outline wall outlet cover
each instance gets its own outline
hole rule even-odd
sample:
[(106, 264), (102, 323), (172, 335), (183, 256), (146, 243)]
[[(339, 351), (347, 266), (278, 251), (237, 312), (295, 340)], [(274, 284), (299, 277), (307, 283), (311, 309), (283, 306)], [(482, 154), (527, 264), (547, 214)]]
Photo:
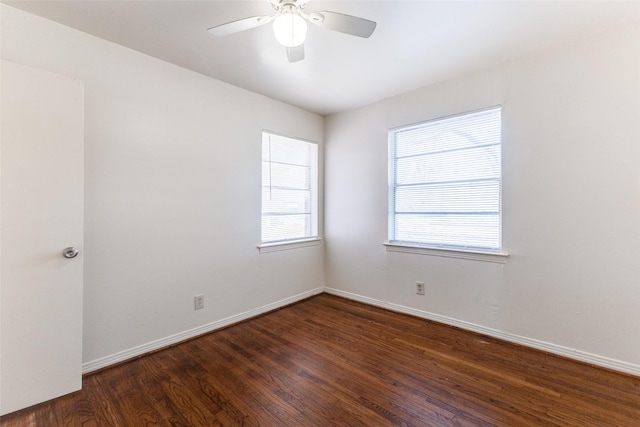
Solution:
[(195, 296), (194, 297), (194, 310), (204, 309), (204, 295), (197, 295)]

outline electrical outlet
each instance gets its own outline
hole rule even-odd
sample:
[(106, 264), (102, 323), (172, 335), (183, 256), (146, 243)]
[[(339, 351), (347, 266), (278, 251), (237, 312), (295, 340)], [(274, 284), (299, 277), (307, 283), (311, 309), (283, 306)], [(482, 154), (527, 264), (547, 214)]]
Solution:
[(197, 295), (195, 296), (194, 297), (194, 310), (204, 309), (204, 295)]
[(416, 284), (416, 294), (423, 295), (424, 295), (425, 292), (424, 287), (424, 282), (417, 281)]

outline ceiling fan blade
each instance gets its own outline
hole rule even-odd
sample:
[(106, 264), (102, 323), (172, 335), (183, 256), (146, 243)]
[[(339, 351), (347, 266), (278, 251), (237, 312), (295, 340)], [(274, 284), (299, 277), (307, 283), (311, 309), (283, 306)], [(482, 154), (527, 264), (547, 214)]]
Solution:
[(320, 11), (318, 12), (313, 12), (306, 15), (311, 22), (320, 27), (360, 37), (369, 38), (376, 28), (376, 22), (354, 16), (328, 11)]
[(288, 47), (286, 48), (287, 52), (287, 56), (290, 63), (292, 63), (300, 61), (304, 59), (305, 57), (304, 49), (304, 45), (302, 43), (301, 45), (294, 47)]
[(263, 25), (271, 21), (274, 18), (270, 16), (255, 16), (230, 22), (209, 28), (208, 31), (217, 36), (224, 36), (250, 29)]

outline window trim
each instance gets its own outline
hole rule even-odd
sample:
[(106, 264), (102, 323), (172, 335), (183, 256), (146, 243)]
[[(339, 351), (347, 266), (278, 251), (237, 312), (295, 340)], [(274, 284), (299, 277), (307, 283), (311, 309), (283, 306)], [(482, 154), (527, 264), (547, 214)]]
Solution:
[[(395, 166), (396, 146), (393, 136), (399, 131), (435, 122), (497, 109), (503, 110), (501, 103), (486, 107), (449, 115), (442, 116), (422, 121), (394, 127), (388, 130), (388, 211), (387, 232), (388, 240), (383, 243), (388, 252), (399, 252), (483, 261), (505, 263), (509, 254), (504, 250), (503, 237), (502, 180), (503, 176), (502, 171), (502, 154), (500, 157), (500, 173), (499, 208), (499, 228), (498, 232), (499, 248), (495, 249), (476, 248), (452, 245), (444, 245), (416, 242), (409, 242), (398, 240), (392, 240), (391, 237), (395, 237), (395, 217), (394, 194), (396, 174)], [(500, 152), (502, 153), (502, 136), (500, 142)], [(502, 123), (502, 112), (499, 117)]]
[(395, 252), (444, 257), (480, 261), (491, 262), (505, 264), (509, 255), (507, 252), (494, 252), (475, 250), (466, 250), (450, 248), (439, 248), (395, 241), (391, 242), (388, 241), (383, 243), (387, 252)]
[(314, 237), (314, 238), (295, 240), (264, 244), (258, 245), (257, 248), (260, 254), (267, 253), (289, 250), (314, 246), (318, 246), (322, 243), (322, 239), (318, 237)]

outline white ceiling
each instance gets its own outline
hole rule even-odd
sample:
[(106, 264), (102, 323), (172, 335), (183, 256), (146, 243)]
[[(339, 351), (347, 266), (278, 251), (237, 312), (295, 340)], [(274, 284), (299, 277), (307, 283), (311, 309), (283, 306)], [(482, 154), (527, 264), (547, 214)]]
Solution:
[(181, 0), (164, 1), (28, 0), (2, 0), (7, 4), (209, 76), (323, 115), (354, 108), (450, 77), (479, 70), (546, 46), (640, 18), (640, 1), (411, 1), (405, 0), (383, 1), (335, 1), (313, 0), (306, 7), (307, 11), (329, 10), (374, 20), (379, 24), (370, 39), (363, 39), (310, 26), (305, 44), (306, 59), (298, 63), (288, 63), (284, 48), (275, 41), (270, 24), (220, 39), (207, 32), (207, 28), (230, 21), (256, 15), (270, 15), (274, 12), (268, 0), (199, 1)]

